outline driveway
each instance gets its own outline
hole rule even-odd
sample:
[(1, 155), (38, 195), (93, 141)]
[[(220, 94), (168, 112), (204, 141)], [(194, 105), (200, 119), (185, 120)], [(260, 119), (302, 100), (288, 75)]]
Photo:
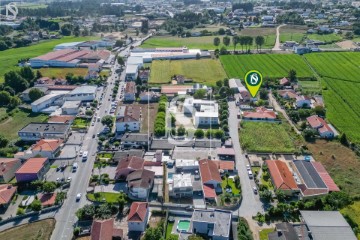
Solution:
[(75, 159), (77, 155), (77, 153), (80, 149), (80, 146), (78, 145), (71, 145), (65, 144), (63, 148), (62, 148), (59, 157), (58, 155), (58, 159)]
[(230, 113), (228, 121), (229, 125), (229, 129), (231, 129), (230, 133), (233, 143), (233, 147), (236, 154), (235, 158), (236, 166), (240, 178), (242, 194), (243, 199), (239, 209), (239, 211), (234, 211), (233, 214), (238, 214), (243, 217), (251, 217), (257, 214), (257, 212), (264, 212), (262, 207), (262, 203), (259, 198), (259, 196), (254, 194), (252, 188), (256, 185), (254, 181), (249, 179), (246, 168), (246, 165), (249, 164), (240, 146), (238, 130), (239, 121), (237, 118), (238, 109), (235, 104), (236, 103), (232, 101), (228, 102), (229, 106), (229, 113)]
[(287, 24), (285, 24), (278, 26), (276, 29), (276, 41), (274, 46), (272, 50), (275, 51), (280, 51), (283, 49), (280, 49), (280, 28), (286, 25)]
[(107, 192), (118, 193), (122, 191), (123, 192), (127, 192), (126, 185), (126, 183), (124, 182), (120, 183), (110, 184), (107, 185), (95, 186), (94, 192)]

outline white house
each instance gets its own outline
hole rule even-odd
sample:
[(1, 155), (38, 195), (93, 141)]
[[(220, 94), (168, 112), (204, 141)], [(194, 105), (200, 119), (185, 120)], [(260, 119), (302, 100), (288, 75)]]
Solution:
[(209, 100), (203, 100), (191, 98), (187, 98), (184, 102), (183, 106), (184, 112), (184, 114), (193, 116), (193, 123), (196, 127), (203, 126), (217, 125), (219, 122), (218, 109), (218, 105), (215, 101)]
[(135, 99), (136, 87), (135, 82), (127, 82), (125, 88), (124, 97), (124, 101), (129, 101), (127, 102), (135, 101)]
[(121, 106), (118, 113), (119, 113), (116, 118), (116, 130), (118, 133), (122, 133), (128, 131), (135, 132), (139, 132), (141, 127), (141, 116), (142, 114), (141, 107), (137, 105), (132, 105), (128, 106)]
[(135, 81), (137, 79), (138, 75), (139, 66), (137, 65), (128, 65), (126, 66), (125, 75), (126, 73), (125, 78), (125, 80), (128, 81)]
[(76, 115), (78, 114), (81, 103), (81, 101), (65, 101), (61, 108), (62, 110), (62, 114), (69, 115)]
[(57, 103), (61, 103), (63, 102), (63, 98), (65, 94), (62, 92), (58, 93), (52, 93), (44, 96), (31, 103), (31, 107), (33, 112), (41, 112), (42, 110), (54, 105), (57, 105)]
[(80, 102), (87, 101), (92, 101), (94, 100), (96, 96), (96, 92), (97, 88), (96, 86), (91, 86), (85, 85), (87, 86), (81, 86), (76, 88), (65, 96), (65, 100), (68, 101), (82, 101)]
[(155, 173), (152, 171), (147, 170), (143, 169), (141, 169), (130, 173), (127, 177), (127, 180), (128, 196), (133, 199), (146, 200), (148, 199), (150, 193), (154, 183), (154, 179)]
[(143, 232), (146, 228), (149, 216), (149, 210), (148, 203), (146, 202), (133, 202), (131, 205), (129, 213), (127, 220), (128, 224), (128, 230), (131, 231)]
[(335, 134), (331, 127), (326, 123), (324, 119), (315, 115), (314, 115), (307, 118), (307, 121), (312, 128), (318, 131), (319, 135), (323, 138), (333, 138)]
[(189, 173), (183, 174), (185, 173), (180, 173), (182, 174), (174, 174), (170, 183), (169, 184), (169, 195), (173, 197), (192, 197), (193, 195), (193, 190), (191, 174)]

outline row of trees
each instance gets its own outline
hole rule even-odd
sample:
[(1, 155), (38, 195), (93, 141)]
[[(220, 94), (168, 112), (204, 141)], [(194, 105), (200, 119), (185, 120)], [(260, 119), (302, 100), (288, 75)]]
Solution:
[[(244, 51), (244, 45), (245, 47), (245, 51), (248, 52), (250, 51), (250, 47), (254, 44), (254, 38), (250, 36), (233, 36), (232, 39), (228, 36), (224, 36), (222, 40), (223, 45), (227, 47), (232, 43), (234, 50), (235, 51), (238, 44), (241, 46), (242, 50), (243, 53)], [(261, 52), (261, 49), (265, 42), (265, 38), (262, 36), (257, 36), (255, 39), (255, 44), (259, 52), (259, 48)], [(215, 46), (219, 46), (221, 44), (221, 40), (219, 37), (215, 37), (213, 41), (213, 43)]]
[(166, 133), (166, 108), (168, 100), (166, 96), (164, 95), (162, 95), (159, 100), (159, 103), (158, 112), (155, 119), (154, 128), (154, 132), (155, 136), (160, 137), (165, 135)]

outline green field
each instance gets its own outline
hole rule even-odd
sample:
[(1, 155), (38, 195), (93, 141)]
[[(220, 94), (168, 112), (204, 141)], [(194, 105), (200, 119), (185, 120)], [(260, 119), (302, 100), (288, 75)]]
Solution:
[(18, 138), (17, 134), (19, 130), (29, 123), (34, 122), (43, 122), (47, 120), (49, 116), (42, 114), (40, 114), (32, 113), (31, 110), (27, 112), (28, 111), (22, 110), (17, 110), (13, 111), (13, 116), (9, 116), (6, 112), (6, 108), (0, 108), (0, 119), (4, 116), (8, 115), (8, 118), (2, 121), (0, 121), (0, 134), (10, 140), (14, 140)]
[(96, 199), (94, 194), (93, 193), (89, 193), (86, 195), (88, 199), (88, 200), (93, 201), (102, 201), (104, 198), (107, 203), (117, 203), (118, 199), (120, 195), (120, 193), (104, 192), (100, 192), (100, 197), (97, 199)]
[[(360, 225), (360, 201), (357, 201), (353, 204), (339, 211), (345, 216), (346, 215), (348, 216), (359, 225)], [(357, 238), (360, 239), (360, 234), (357, 234)]]
[(295, 151), (295, 147), (293, 142), (284, 125), (278, 123), (256, 122), (245, 121), (242, 123), (242, 127), (240, 131), (240, 141), (243, 148), (250, 152), (270, 152), (268, 153), (277, 152), (285, 152), (289, 153)]
[(43, 77), (44, 76), (48, 77), (52, 78), (52, 77), (65, 79), (65, 78), (68, 73), (72, 73), (75, 76), (82, 76), (84, 77), (87, 73), (87, 68), (43, 68), (39, 69)]
[(194, 80), (194, 82), (205, 83), (211, 85), (215, 85), (216, 81), (226, 78), (226, 74), (221, 65), (220, 61), (211, 59), (203, 59), (199, 60), (179, 60), (171, 61), (167, 60), (153, 61), (152, 63), (151, 70), (150, 83), (155, 84), (159, 84), (170, 83), (172, 75), (183, 75)]
[(249, 71), (254, 69), (260, 71), (264, 77), (277, 78), (281, 78), (288, 75), (289, 69), (295, 69), (299, 78), (309, 78), (313, 76), (313, 72), (312, 71), (302, 58), (301, 56), (292, 54), (267, 54), (261, 55), (226, 55), (219, 57), (229, 78), (244, 78), (245, 74)]
[(21, 239), (37, 239), (41, 240), (50, 239), (51, 237), (52, 232), (55, 227), (55, 223), (56, 223), (55, 219), (51, 218), (47, 219), (21, 225), (5, 230), (0, 233), (0, 239), (16, 239), (20, 240)]
[(306, 58), (322, 78), (323, 82), (326, 86), (326, 90), (323, 90), (323, 93), (327, 110), (327, 119), (337, 127), (341, 132), (345, 132), (350, 139), (356, 143), (360, 143), (360, 132), (358, 131), (360, 124), (360, 94), (360, 78), (359, 80), (360, 71), (358, 63), (360, 62), (360, 55), (357, 53), (319, 53), (306, 55)]
[(18, 68), (17, 66), (18, 60), (26, 58), (30, 58), (38, 56), (46, 53), (53, 50), (54, 47), (59, 44), (69, 42), (84, 41), (89, 40), (98, 39), (98, 37), (64, 37), (61, 39), (49, 40), (33, 45), (25, 47), (19, 48), (15, 48), (7, 50), (1, 52), (0, 57), (0, 84), (3, 80), (3, 77), (6, 72)]
[(321, 93), (321, 89), (320, 82), (318, 81), (299, 81), (299, 85), (301, 86), (304, 91), (305, 92), (310, 94), (313, 93)]
[(308, 33), (307, 38), (311, 40), (316, 40), (323, 41), (327, 43), (332, 43), (340, 41), (343, 39), (342, 36), (334, 33), (335, 34), (309, 34)]

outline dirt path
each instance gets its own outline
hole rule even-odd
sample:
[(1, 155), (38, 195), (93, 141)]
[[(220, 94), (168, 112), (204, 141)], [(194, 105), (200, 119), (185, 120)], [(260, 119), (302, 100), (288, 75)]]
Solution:
[(280, 28), (286, 25), (287, 24), (283, 24), (281, 25), (276, 28), (276, 41), (274, 46), (272, 50), (275, 51), (280, 51), (283, 49), (280, 49)]

